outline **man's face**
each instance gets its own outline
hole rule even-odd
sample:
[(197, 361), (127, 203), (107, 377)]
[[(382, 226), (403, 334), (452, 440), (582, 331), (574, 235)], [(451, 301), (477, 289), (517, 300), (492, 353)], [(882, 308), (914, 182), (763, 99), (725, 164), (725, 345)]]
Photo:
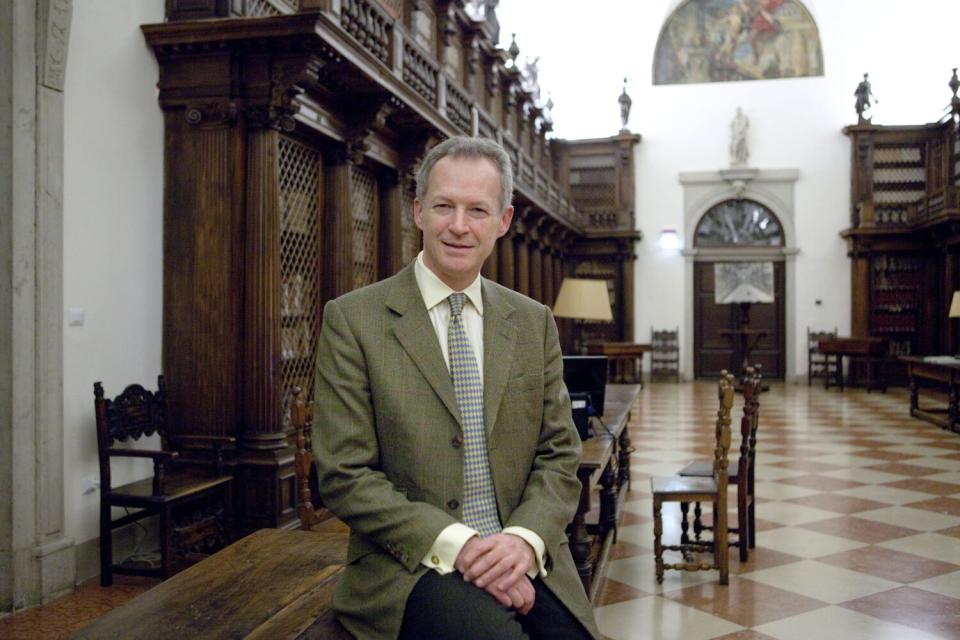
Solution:
[(490, 254), (497, 239), (505, 234), (509, 227), (513, 213), (512, 205), (500, 212), (500, 176), (494, 164), (485, 158), (447, 156), (438, 161), (430, 172), (424, 202), (415, 199), (413, 209), (415, 222), (423, 233), (424, 247), (424, 263), (446, 284), (456, 291), (463, 290), (477, 277), (484, 261)]

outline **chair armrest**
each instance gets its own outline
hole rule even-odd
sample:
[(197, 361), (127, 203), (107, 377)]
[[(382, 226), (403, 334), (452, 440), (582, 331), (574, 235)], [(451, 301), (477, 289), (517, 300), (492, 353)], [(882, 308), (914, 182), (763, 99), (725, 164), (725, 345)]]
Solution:
[(180, 453), (173, 451), (139, 450), (117, 449), (111, 448), (107, 450), (109, 456), (123, 457), (150, 458), (153, 460), (154, 474), (152, 485), (152, 495), (157, 496), (162, 495), (164, 491), (165, 471), (164, 466), (168, 462), (178, 457)]
[(107, 450), (109, 456), (126, 457), (149, 458), (156, 460), (171, 460), (179, 456), (178, 452), (172, 451), (143, 450), (125, 449), (119, 449), (111, 448)]
[(213, 452), (213, 466), (215, 475), (219, 476), (223, 475), (223, 460), (222, 449), (227, 445), (234, 445), (236, 441), (234, 437), (224, 436), (196, 435), (178, 435), (172, 438), (176, 444), (207, 444)]

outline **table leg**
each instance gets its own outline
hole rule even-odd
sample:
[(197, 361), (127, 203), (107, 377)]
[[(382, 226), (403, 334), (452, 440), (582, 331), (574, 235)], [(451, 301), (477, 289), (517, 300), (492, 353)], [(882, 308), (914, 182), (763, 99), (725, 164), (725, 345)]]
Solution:
[(573, 519), (570, 537), (570, 548), (578, 572), (586, 592), (590, 594), (593, 570), (589, 560), (591, 544), (591, 538), (587, 529), (585, 518), (590, 509), (590, 473), (577, 473), (581, 484), (581, 492), (578, 507)]
[(600, 540), (604, 540), (608, 532), (612, 529), (614, 532), (614, 542), (616, 542), (617, 514), (616, 496), (617, 492), (615, 487), (617, 478), (613, 468), (613, 458), (611, 457), (601, 476), (600, 507), (599, 521), (600, 525)]
[(960, 416), (960, 408), (958, 408), (958, 392), (956, 384), (951, 384), (949, 394), (948, 419), (948, 423), (950, 431), (956, 431), (956, 425)]
[[(630, 456), (632, 452), (631, 441), (629, 434), (629, 427), (625, 426), (621, 432), (618, 440), (619, 444), (618, 465), (619, 469), (618, 486), (619, 490), (625, 483), (629, 491), (632, 487), (631, 481)], [(630, 418), (629, 413), (627, 417), (628, 423)]]

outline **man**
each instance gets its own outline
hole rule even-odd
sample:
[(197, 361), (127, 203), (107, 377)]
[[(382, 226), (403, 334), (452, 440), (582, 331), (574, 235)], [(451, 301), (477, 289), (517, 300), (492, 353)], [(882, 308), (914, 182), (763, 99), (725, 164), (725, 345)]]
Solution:
[(423, 253), (397, 275), (327, 303), (320, 339), (316, 381), (313, 444), (322, 501), (352, 528), (346, 568), (335, 593), (334, 607), (342, 623), (358, 638), (596, 638), (594, 617), (571, 558), (564, 530), (576, 509), (580, 488), (576, 476), (580, 450), (562, 377), (562, 362), (555, 323), (547, 307), (480, 277), (481, 266), (511, 222), (512, 169), (509, 158), (497, 143), (479, 138), (452, 138), (432, 149), (421, 163), (413, 214), (423, 234)]

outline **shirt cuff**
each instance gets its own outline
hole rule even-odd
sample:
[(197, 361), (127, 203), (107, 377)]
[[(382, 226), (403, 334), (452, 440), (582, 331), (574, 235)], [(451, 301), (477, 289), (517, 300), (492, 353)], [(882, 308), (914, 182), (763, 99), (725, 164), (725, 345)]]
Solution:
[(453, 523), (444, 528), (437, 537), (433, 544), (421, 561), (423, 565), (434, 570), (443, 575), (453, 572), (456, 559), (463, 547), (470, 538), (479, 534), (473, 529), (460, 523)]
[(532, 580), (539, 575), (542, 579), (547, 576), (545, 543), (540, 536), (531, 530), (518, 526), (509, 526), (503, 529), (502, 533), (514, 535), (521, 538), (531, 546), (535, 552), (536, 562), (536, 566), (531, 568), (526, 575)]

